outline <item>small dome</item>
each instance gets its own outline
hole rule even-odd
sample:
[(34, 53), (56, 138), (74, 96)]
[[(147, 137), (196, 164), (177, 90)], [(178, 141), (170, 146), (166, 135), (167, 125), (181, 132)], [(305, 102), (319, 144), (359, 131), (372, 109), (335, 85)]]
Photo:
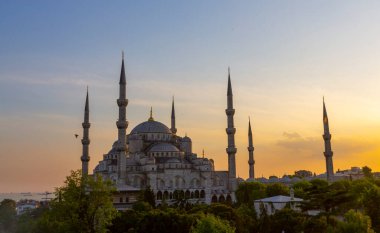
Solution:
[(179, 152), (179, 149), (175, 146), (171, 144), (167, 143), (159, 143), (154, 145), (150, 148), (149, 152)]
[(116, 148), (118, 144), (118, 141), (115, 141), (113, 144), (111, 149), (108, 153), (108, 154), (112, 154), (117, 152), (117, 148)]
[(188, 137), (188, 136), (184, 136), (186, 137), (183, 137), (181, 141), (184, 142), (191, 142), (191, 138)]
[(152, 120), (148, 120), (138, 125), (132, 130), (130, 134), (149, 133), (163, 133), (170, 134), (172, 133), (168, 127), (162, 123), (157, 121)]

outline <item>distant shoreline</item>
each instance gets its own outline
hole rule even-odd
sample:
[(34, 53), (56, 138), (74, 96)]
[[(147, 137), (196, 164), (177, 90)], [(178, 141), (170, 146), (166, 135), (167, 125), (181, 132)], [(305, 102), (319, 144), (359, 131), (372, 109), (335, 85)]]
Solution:
[(8, 193), (0, 193), (0, 201), (2, 201), (5, 199), (11, 199), (17, 202), (18, 201), (28, 199), (28, 200), (32, 200), (41, 201), (46, 200), (47, 197), (49, 201), (50, 200), (54, 198), (55, 198), (55, 196), (53, 192), (48, 192), (47, 196), (45, 192), (10, 192)]

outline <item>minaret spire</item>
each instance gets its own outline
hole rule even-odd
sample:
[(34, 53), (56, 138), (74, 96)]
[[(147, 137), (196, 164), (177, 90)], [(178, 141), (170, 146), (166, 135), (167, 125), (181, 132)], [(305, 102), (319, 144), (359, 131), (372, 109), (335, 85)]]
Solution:
[(233, 98), (231, 81), (230, 76), (230, 68), (228, 68), (228, 78), (227, 99), (227, 109), (225, 110), (227, 117), (227, 125), (226, 132), (228, 136), (228, 146), (226, 149), (226, 151), (228, 155), (228, 164), (229, 184), (229, 188), (231, 191), (235, 191), (237, 187), (235, 186), (237, 185), (236, 180), (236, 170), (235, 155), (237, 151), (236, 147), (235, 146), (235, 140), (234, 135), (236, 131), (235, 127), (234, 126), (234, 118), (233, 118), (235, 111), (235, 109), (233, 109)]
[(153, 111), (151, 106), (150, 111), (150, 116), (148, 120), (150, 121), (154, 121), (153, 115)]
[(324, 98), (323, 99), (323, 120), (324, 132), (323, 137), (324, 141), (325, 149), (324, 155), (326, 160), (326, 168), (327, 180), (332, 183), (334, 175), (333, 164), (332, 155), (333, 157), (333, 152), (331, 148), (331, 135), (329, 129), (329, 123)]
[(88, 92), (88, 88), (87, 86), (87, 91), (85, 104), (84, 117), (84, 122), (82, 123), (83, 131), (83, 137), (81, 141), (82, 143), (82, 154), (81, 158), (82, 164), (82, 177), (84, 177), (88, 175), (88, 164), (90, 159), (89, 154), (89, 143), (90, 145), (89, 132), (90, 125), (89, 118), (89, 103)]
[(171, 119), (171, 130), (173, 134), (176, 134), (177, 130), (176, 128), (175, 113), (174, 101), (174, 97), (173, 95), (172, 104)]
[(117, 104), (119, 108), (119, 118), (116, 123), (118, 130), (118, 143), (117, 147), (118, 155), (118, 175), (121, 181), (125, 178), (126, 174), (126, 160), (128, 148), (126, 142), (126, 130), (128, 126), (128, 122), (126, 119), (126, 107), (128, 104), (128, 99), (126, 99), (126, 79), (124, 61), (124, 52), (122, 52), (122, 61), (120, 77), (119, 86), (119, 97), (117, 100)]
[(248, 148), (247, 148), (249, 152), (249, 158), (248, 162), (249, 166), (249, 177), (250, 179), (254, 179), (255, 178), (254, 171), (254, 165), (255, 163), (253, 155), (254, 150), (253, 143), (252, 133), (250, 119), (249, 117), (248, 135)]

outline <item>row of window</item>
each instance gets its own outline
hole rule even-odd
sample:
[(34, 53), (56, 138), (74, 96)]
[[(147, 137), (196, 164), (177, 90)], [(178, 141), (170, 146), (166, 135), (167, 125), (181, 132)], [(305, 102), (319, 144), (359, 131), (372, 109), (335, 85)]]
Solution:
[(197, 199), (201, 198), (205, 198), (205, 192), (204, 190), (198, 191), (200, 190), (192, 191), (190, 192), (189, 190), (183, 191), (185, 190), (175, 190), (174, 192), (170, 192), (166, 191), (162, 192), (163, 191), (158, 191), (156, 194), (156, 199), (159, 200), (167, 200), (176, 199), (174, 200), (183, 199), (193, 199), (193, 198)]
[(127, 196), (124, 200), (123, 197), (120, 197), (119, 199), (119, 203), (123, 203), (125, 199), (125, 203), (128, 203), (129, 202), (129, 198)]
[(215, 195), (212, 196), (212, 198), (211, 202), (214, 203), (219, 202), (223, 202), (232, 203), (232, 199), (230, 195), (229, 194), (225, 197), (224, 195), (220, 195), (219, 198)]

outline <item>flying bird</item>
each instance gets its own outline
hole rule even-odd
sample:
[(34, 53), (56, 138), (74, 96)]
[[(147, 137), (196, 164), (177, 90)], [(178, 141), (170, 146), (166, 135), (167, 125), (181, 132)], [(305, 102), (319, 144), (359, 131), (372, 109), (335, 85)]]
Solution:
[(77, 139), (79, 135), (77, 134), (75, 134), (75, 136)]

